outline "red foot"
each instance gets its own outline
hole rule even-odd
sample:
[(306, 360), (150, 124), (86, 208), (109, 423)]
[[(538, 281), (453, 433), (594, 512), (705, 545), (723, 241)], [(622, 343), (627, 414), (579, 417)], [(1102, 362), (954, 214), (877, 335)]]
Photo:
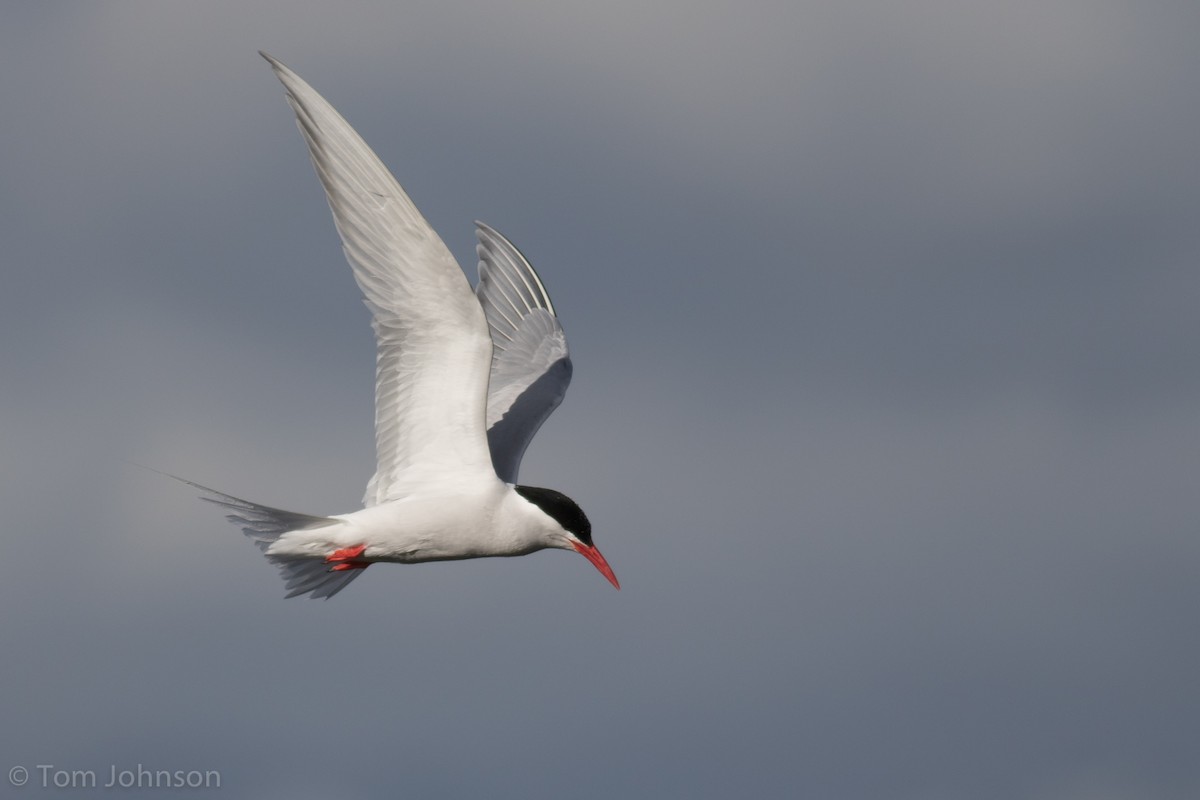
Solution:
[(364, 553), (366, 548), (365, 543), (360, 545), (336, 550), (325, 559), (326, 563), (346, 562), (356, 559)]
[(371, 562), (359, 559), (365, 551), (367, 545), (361, 544), (356, 546), (338, 549), (325, 558), (325, 562), (334, 564), (329, 571), (343, 571), (353, 569), (364, 569), (369, 566)]

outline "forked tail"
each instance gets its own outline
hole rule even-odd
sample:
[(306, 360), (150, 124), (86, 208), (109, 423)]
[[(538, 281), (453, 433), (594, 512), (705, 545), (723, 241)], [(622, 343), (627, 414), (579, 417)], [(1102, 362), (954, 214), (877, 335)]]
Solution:
[(267, 559), (278, 567), (287, 589), (287, 598), (308, 594), (313, 598), (330, 598), (350, 584), (363, 571), (359, 569), (332, 571), (325, 560), (267, 553), (268, 548), (281, 536), (289, 531), (306, 530), (340, 524), (340, 520), (288, 511), (254, 503), (222, 493), (189, 480), (171, 475), (176, 479), (202, 492), (202, 499), (229, 510), (225, 518), (239, 527), (264, 553)]

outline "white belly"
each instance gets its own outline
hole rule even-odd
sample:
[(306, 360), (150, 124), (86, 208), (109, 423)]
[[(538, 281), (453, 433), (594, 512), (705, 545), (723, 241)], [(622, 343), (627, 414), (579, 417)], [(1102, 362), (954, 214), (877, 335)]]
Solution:
[(385, 503), (348, 514), (333, 516), (342, 523), (315, 529), (287, 532), (271, 545), (267, 553), (273, 555), (324, 558), (334, 550), (363, 544), (367, 547), (360, 559), (368, 561), (411, 563), (493, 556), (511, 556), (527, 554), (541, 548), (539, 537), (512, 513), (514, 492), (498, 480), (471, 493), (423, 495)]

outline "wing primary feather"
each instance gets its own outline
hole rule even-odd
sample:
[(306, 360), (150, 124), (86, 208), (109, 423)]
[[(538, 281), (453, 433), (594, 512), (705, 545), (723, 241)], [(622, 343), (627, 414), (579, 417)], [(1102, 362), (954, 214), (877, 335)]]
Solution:
[[(518, 266), (511, 258), (507, 259), (513, 264), (514, 270), (529, 287), (531, 295), (535, 297), (538, 304), (557, 316), (550, 298), (539, 276), (522, 252), (498, 232), (487, 224), (477, 220), (475, 224), (479, 230), (485, 233), (492, 243), (497, 243), (503, 242), (522, 263)], [(528, 279), (532, 279), (534, 286), (529, 286)]]
[(497, 254), (480, 245), (479, 252), (481, 259), (487, 259), (491, 257), (495, 269), (489, 270), (494, 276), (495, 288), (516, 314), (518, 319), (524, 316), (537, 306), (531, 302), (533, 296), (526, 296), (515, 282), (510, 274), (513, 270), (511, 266), (499, 263)]
[(519, 317), (523, 317), (539, 306), (538, 300), (528, 283), (521, 277), (519, 268), (503, 254), (488, 251), (487, 255), (491, 255), (495, 262), (497, 279), (496, 287), (502, 296), (510, 305)]
[[(490, 295), (485, 295), (484, 302), (498, 313), (510, 327), (514, 331), (518, 328), (518, 323), (522, 316), (518, 308), (505, 296), (509, 303), (511, 309), (516, 312), (516, 321), (509, 317), (504, 311), (503, 307), (494, 301)], [(489, 280), (492, 273), (485, 265), (481, 269), (481, 274), (485, 281)], [(497, 290), (504, 296), (502, 287), (496, 285)]]

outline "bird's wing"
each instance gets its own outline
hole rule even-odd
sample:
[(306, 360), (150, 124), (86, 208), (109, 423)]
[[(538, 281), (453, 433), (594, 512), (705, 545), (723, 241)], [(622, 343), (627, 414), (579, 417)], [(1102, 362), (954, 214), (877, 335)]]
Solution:
[(546, 290), (529, 262), (507, 239), (486, 224), (476, 221), (480, 277), (475, 292), (485, 313), (493, 342), (493, 353), (487, 403), (487, 434), (493, 465), (498, 476), (507, 483), (516, 483), (521, 459), (529, 443), (544, 421), (562, 401), (571, 378), (572, 368), (565, 336)]
[(493, 474), (484, 426), (486, 397), (492, 348), (486, 320), (458, 263), (383, 164), (333, 107), (287, 67), (264, 53), (283, 85), (324, 189), (348, 260), (373, 318), (377, 347), (375, 427), (378, 470), (368, 484), (364, 505), (375, 505), (433, 484)]

